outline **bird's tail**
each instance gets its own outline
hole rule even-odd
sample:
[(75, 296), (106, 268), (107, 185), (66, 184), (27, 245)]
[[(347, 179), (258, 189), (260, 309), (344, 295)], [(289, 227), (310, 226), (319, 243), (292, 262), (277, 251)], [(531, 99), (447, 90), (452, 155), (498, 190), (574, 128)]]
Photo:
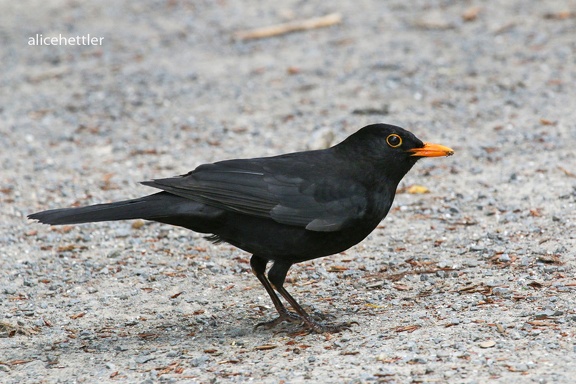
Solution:
[(107, 221), (138, 219), (152, 219), (164, 217), (168, 215), (181, 213), (185, 205), (185, 199), (165, 192), (161, 192), (155, 194), (136, 199), (110, 203), (74, 208), (55, 209), (35, 213), (28, 216), (29, 219), (37, 220), (41, 223), (53, 225), (72, 224)]

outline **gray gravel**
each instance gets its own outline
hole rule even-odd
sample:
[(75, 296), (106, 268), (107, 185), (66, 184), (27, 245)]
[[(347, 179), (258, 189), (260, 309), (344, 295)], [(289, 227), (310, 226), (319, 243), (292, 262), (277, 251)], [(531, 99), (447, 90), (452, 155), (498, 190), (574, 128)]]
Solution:
[[(110, 382), (339, 382), (572, 383), (576, 374), (576, 150), (576, 1), (333, 1), (329, 2), (185, 1), (92, 2), (27, 0), (0, 4), (0, 164), (0, 383)], [(24, 216), (37, 210), (135, 197), (151, 192), (137, 181), (183, 173), (200, 164), (226, 158), (262, 156), (328, 145), (372, 122), (388, 122), (408, 128), (424, 140), (442, 143), (457, 150), (452, 158), (421, 161), (403, 181), (392, 212), (368, 239), (345, 253), (297, 265), (291, 270), (287, 287), (315, 316), (359, 323), (349, 330), (335, 335), (301, 335), (293, 324), (254, 332), (253, 325), (274, 315), (267, 295), (249, 271), (248, 255), (228, 245), (213, 245), (195, 233), (158, 224), (123, 222), (52, 228), (29, 222)], [(333, 13), (343, 14), (341, 25), (257, 41), (235, 41), (230, 37), (239, 30)], [(28, 46), (28, 38), (36, 34), (104, 37), (102, 46)], [(426, 194), (408, 194), (414, 184), (430, 189)]]

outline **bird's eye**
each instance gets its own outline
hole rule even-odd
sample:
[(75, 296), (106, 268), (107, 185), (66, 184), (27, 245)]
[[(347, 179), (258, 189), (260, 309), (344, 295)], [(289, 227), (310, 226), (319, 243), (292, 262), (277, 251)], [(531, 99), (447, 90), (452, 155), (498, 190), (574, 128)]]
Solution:
[(396, 134), (390, 134), (386, 139), (387, 144), (391, 147), (394, 148), (398, 147), (402, 145), (402, 140), (400, 136)]

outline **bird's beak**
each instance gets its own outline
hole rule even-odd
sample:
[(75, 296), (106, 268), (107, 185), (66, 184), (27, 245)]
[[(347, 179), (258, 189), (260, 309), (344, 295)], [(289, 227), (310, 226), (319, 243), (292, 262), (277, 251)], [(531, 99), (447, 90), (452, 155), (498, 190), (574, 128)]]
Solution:
[(426, 157), (435, 157), (450, 156), (454, 154), (454, 151), (450, 148), (438, 144), (428, 143), (424, 143), (424, 146), (420, 148), (414, 148), (407, 151), (412, 152), (411, 156)]

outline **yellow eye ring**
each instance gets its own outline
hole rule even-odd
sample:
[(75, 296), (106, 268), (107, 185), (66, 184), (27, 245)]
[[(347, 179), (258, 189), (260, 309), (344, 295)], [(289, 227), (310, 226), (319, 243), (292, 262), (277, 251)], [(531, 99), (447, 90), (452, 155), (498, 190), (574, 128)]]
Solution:
[(402, 139), (399, 135), (395, 134), (390, 134), (386, 139), (387, 144), (391, 147), (394, 148), (396, 148), (402, 145)]

